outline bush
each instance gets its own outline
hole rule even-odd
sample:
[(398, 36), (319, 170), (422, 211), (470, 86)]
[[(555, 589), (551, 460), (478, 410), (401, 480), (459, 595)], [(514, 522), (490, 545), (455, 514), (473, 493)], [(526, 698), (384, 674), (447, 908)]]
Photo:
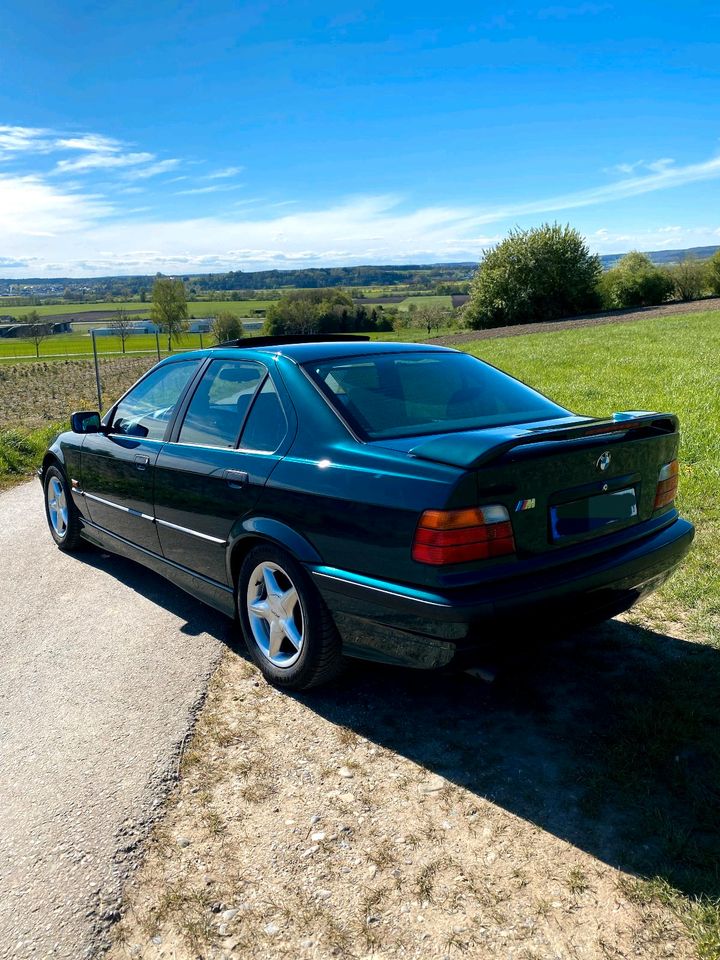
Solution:
[(667, 268), (668, 274), (673, 284), (673, 292), (675, 297), (683, 301), (697, 300), (704, 295), (707, 285), (707, 264), (692, 256), (688, 256), (683, 260)]
[(624, 256), (615, 267), (606, 272), (599, 283), (604, 306), (609, 309), (617, 309), (662, 304), (673, 291), (673, 282), (668, 273), (654, 265), (648, 256), (636, 251), (632, 251)]
[(266, 315), (265, 332), (271, 335), (297, 334), (349, 333), (392, 329), (392, 320), (375, 307), (369, 310), (364, 306), (354, 304), (351, 296), (344, 291), (336, 289), (322, 288), (289, 293), (268, 307)]
[(707, 263), (707, 275), (710, 291), (715, 295), (720, 296), (720, 249), (714, 255)]
[(545, 224), (537, 229), (511, 231), (508, 237), (495, 248), (486, 252), (471, 283), (470, 300), (464, 309), (464, 321), (474, 329), (536, 321), (548, 321), (590, 311), (599, 306), (597, 287), (602, 272), (599, 257), (591, 254), (582, 236), (569, 226)]
[(243, 335), (243, 327), (240, 318), (230, 312), (219, 312), (213, 319), (211, 325), (211, 331), (217, 343), (232, 340), (240, 339)]

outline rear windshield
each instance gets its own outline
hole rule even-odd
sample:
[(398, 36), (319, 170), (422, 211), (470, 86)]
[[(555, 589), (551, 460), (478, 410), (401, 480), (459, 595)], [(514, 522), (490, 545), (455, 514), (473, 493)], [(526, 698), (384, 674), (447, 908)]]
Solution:
[(520, 382), (475, 358), (463, 353), (419, 353), (367, 355), (306, 364), (306, 370), (356, 431), (370, 439), (394, 438), (566, 417), (567, 411)]

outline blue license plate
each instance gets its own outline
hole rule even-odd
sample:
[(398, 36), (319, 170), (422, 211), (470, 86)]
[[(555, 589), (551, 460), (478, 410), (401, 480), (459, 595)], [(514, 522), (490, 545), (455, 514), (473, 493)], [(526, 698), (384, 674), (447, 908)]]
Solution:
[(627, 488), (622, 490), (598, 495), (554, 506), (550, 510), (550, 518), (553, 540), (592, 533), (614, 524), (630, 521), (638, 517), (636, 488)]

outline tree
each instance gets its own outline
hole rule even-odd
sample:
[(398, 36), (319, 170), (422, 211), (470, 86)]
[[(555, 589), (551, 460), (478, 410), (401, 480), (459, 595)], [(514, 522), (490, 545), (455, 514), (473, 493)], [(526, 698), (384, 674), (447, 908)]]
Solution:
[(415, 323), (425, 328), (429, 337), (434, 331), (437, 335), (441, 328), (450, 325), (452, 315), (451, 311), (437, 304), (431, 303), (426, 304), (419, 304), (414, 314), (414, 319)]
[(707, 263), (708, 280), (711, 292), (717, 296), (720, 296), (720, 251), (719, 249)]
[(496, 248), (486, 251), (470, 286), (470, 298), (463, 315), (467, 324), (475, 329), (533, 321), (547, 321), (589, 311), (596, 308), (599, 302), (597, 288), (601, 273), (600, 257), (591, 254), (582, 236), (573, 228), (555, 223), (528, 230), (515, 229)]
[(662, 304), (672, 292), (673, 282), (668, 273), (655, 265), (646, 254), (635, 251), (631, 251), (619, 260), (616, 266), (606, 272), (601, 281), (601, 288), (604, 305), (610, 309), (615, 309)]
[(217, 343), (232, 340), (240, 339), (243, 335), (243, 329), (241, 320), (235, 314), (228, 311), (221, 311), (214, 316), (211, 325), (211, 331)]
[(133, 322), (126, 310), (120, 308), (115, 312), (115, 316), (110, 325), (115, 334), (121, 339), (122, 349), (123, 355), (126, 351), (126, 341), (131, 334), (133, 329)]
[(673, 285), (673, 294), (682, 301), (696, 300), (702, 297), (707, 286), (707, 265), (690, 254), (680, 262), (669, 267), (668, 273)]
[(166, 277), (158, 276), (153, 283), (151, 317), (154, 322), (159, 326), (160, 330), (168, 335), (168, 340), (178, 341), (187, 328), (187, 304), (184, 283), (180, 280), (176, 280)]
[(51, 335), (52, 329), (52, 324), (46, 321), (42, 321), (37, 310), (32, 310), (28, 314), (21, 317), (20, 322), (28, 325), (26, 334), (27, 338), (34, 344), (36, 352), (36, 358), (39, 358), (39, 352), (40, 344)]

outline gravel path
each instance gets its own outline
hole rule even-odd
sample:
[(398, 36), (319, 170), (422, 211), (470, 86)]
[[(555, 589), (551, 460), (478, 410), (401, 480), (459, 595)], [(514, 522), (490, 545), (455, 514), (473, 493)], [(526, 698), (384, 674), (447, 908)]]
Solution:
[(557, 332), (575, 328), (590, 327), (598, 325), (634, 322), (644, 319), (688, 313), (696, 313), (720, 309), (720, 298), (710, 298), (702, 301), (669, 304), (624, 311), (615, 311), (571, 318), (560, 321), (521, 324), (481, 330), (469, 330), (428, 340), (427, 342), (448, 346), (480, 340), (490, 339), (539, 333)]
[(57, 551), (46, 528), (39, 485), (35, 480), (0, 495), (0, 553), (4, 599), (0, 647), (0, 958), (80, 958), (94, 955), (116, 913), (122, 885), (139, 840), (144, 837), (177, 766), (177, 756), (232, 624), (139, 566), (92, 550), (71, 557)]

